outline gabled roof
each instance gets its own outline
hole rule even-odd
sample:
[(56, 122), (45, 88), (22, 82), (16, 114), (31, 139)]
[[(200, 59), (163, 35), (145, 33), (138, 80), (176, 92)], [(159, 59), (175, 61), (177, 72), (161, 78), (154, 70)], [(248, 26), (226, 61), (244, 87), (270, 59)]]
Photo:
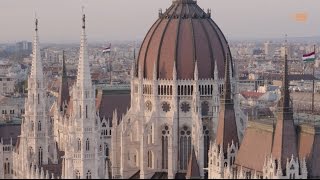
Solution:
[(131, 97), (130, 90), (102, 90), (104, 91), (99, 91), (96, 100), (96, 111), (99, 112), (99, 115), (102, 120), (103, 118), (112, 120), (114, 111), (117, 110), (118, 117), (120, 118), (122, 114), (125, 114), (130, 107), (130, 103)]
[(263, 167), (264, 163), (266, 157), (270, 155), (271, 153), (273, 138), (273, 126), (272, 122), (268, 123), (258, 122), (254, 122), (250, 121), (249, 120), (247, 129), (245, 130), (244, 137), (243, 139), (235, 161), (235, 164), (239, 166), (243, 166), (243, 167), (261, 172), (263, 171)]
[(320, 126), (302, 125), (300, 127), (299, 146), (299, 157), (302, 158), (306, 158), (306, 160), (308, 172), (309, 177), (315, 178), (316, 177), (320, 177)]

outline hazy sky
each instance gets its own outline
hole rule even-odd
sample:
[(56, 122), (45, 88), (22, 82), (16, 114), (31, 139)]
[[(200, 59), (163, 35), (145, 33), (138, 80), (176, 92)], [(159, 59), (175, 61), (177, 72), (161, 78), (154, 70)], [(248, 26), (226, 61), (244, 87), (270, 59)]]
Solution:
[[(32, 40), (34, 21), (34, 15), (36, 11), (39, 19), (40, 35), (41, 42), (51, 42), (55, 43), (68, 42), (79, 42), (81, 27), (81, 6), (84, 5), (87, 18), (87, 32), (89, 42), (97, 41), (106, 42), (116, 40), (135, 40), (142, 39), (150, 27), (158, 17), (158, 12), (159, 8), (165, 9), (169, 7), (173, 0), (0, 0), (0, 42), (16, 42), (22, 40)], [(290, 36), (297, 36), (301, 37), (310, 36), (320, 36), (320, 0), (198, 0), (198, 3), (203, 9), (212, 8), (212, 17), (226, 35), (228, 39), (237, 38), (255, 38), (260, 37), (264, 38), (283, 37), (286, 33)], [(294, 16), (297, 12), (307, 15), (307, 22), (296, 22)]]

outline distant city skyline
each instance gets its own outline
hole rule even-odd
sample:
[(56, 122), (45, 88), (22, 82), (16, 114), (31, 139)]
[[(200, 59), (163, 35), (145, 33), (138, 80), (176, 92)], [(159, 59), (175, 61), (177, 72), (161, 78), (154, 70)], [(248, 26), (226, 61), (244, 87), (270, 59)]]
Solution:
[[(102, 42), (130, 40), (142, 40), (149, 29), (158, 17), (158, 11), (161, 7), (165, 11), (171, 4), (173, 0), (104, 0), (70, 0), (66, 1), (58, 0), (52, 1), (30, 0), (26, 1), (12, 0), (1, 0), (0, 5), (0, 24), (2, 28), (0, 36), (0, 43), (12, 43), (25, 40), (32, 41), (35, 11), (39, 20), (40, 35), (42, 43), (78, 43), (80, 39), (81, 15), (81, 6), (85, 6), (85, 11), (87, 18), (87, 32), (89, 42)], [(271, 38), (279, 38), (287, 34), (291, 37), (301, 37), (320, 36), (320, 22), (316, 17), (320, 17), (320, 13), (317, 9), (320, 5), (320, 1), (314, 0), (305, 1), (299, 0), (243, 0), (239, 1), (229, 0), (198, 0), (199, 7), (212, 9), (212, 18), (219, 26), (225, 34), (228, 40), (236, 39)]]

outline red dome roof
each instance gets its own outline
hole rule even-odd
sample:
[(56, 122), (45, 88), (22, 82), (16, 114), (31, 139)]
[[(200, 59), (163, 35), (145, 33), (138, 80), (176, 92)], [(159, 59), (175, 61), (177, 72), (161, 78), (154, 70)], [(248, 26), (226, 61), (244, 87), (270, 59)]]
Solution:
[(195, 1), (191, 0), (174, 0), (172, 4), (166, 12), (164, 13), (159, 12), (159, 18), (150, 29), (145, 38), (142, 44), (137, 61), (136, 74), (138, 77), (138, 67), (142, 68), (143, 77), (149, 79), (153, 79), (154, 63), (157, 63), (157, 78), (162, 79), (172, 79), (174, 62), (176, 62), (177, 72), (177, 79), (193, 79), (194, 77), (195, 62), (197, 61), (200, 79), (209, 78), (214, 78), (215, 61), (217, 62), (219, 78), (224, 78), (224, 63), (226, 56), (230, 51), (227, 41), (217, 24), (212, 20), (210, 10), (206, 13), (199, 7)]

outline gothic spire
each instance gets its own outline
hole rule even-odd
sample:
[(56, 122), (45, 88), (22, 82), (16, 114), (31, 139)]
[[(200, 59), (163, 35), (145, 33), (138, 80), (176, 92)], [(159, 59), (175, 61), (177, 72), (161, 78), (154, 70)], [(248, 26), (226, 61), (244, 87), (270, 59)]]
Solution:
[(233, 105), (233, 101), (231, 97), (231, 83), (230, 76), (231, 78), (230, 69), (230, 65), (231, 63), (230, 58), (231, 60), (230, 54), (227, 54), (227, 58), (225, 64), (225, 74), (224, 81), (225, 79), (224, 88), (224, 92), (223, 96), (224, 96), (225, 103), (232, 103)]
[(286, 162), (287, 158), (291, 158), (292, 156), (297, 157), (297, 151), (298, 153), (297, 144), (297, 133), (294, 124), (293, 116), (293, 112), (290, 103), (289, 81), (288, 76), (289, 71), (288, 68), (288, 63), (287, 52), (286, 52), (284, 64), (283, 79), (283, 85), (281, 91), (281, 98), (278, 104), (277, 121), (275, 129), (273, 146), (272, 149), (272, 154), (277, 160), (281, 162), (281, 167), (286, 167)]
[(31, 76), (33, 79), (37, 79), (37, 81), (42, 80), (43, 78), (43, 73), (40, 50), (39, 45), (38, 27), (38, 20), (39, 19), (35, 18), (35, 29), (33, 41), (33, 48), (32, 61), (31, 72)]
[[(285, 49), (285, 53), (284, 70), (282, 80), (282, 86), (281, 93), (282, 97), (281, 105), (279, 104), (280, 107), (283, 108), (284, 112), (288, 112), (293, 110), (290, 107), (290, 94), (289, 89), (288, 70), (288, 62), (287, 49)], [(287, 41), (286, 39), (286, 43), (287, 45)], [(291, 120), (291, 117), (287, 117), (290, 118)]]
[(62, 56), (62, 62), (63, 60), (62, 65), (62, 77), (67, 77), (66, 65), (65, 64), (65, 52), (63, 49)]
[(78, 69), (77, 78), (77, 86), (83, 88), (90, 88), (91, 90), (92, 85), (90, 68), (89, 63), (88, 48), (86, 34), (86, 17), (84, 13), (83, 12), (82, 21), (82, 31), (80, 48), (79, 59)]
[(234, 104), (232, 98), (231, 85), (231, 81), (230, 79), (231, 75), (230, 73), (231, 55), (227, 53), (227, 57), (225, 63), (225, 75), (224, 92), (223, 96), (221, 100), (220, 107), (218, 123), (218, 127), (216, 140), (217, 144), (223, 147), (223, 152), (226, 153), (228, 148), (228, 144), (231, 144), (233, 141), (236, 145), (240, 143), (239, 142), (237, 127), (235, 115)]
[(58, 106), (60, 109), (60, 111), (62, 111), (64, 107), (64, 104), (69, 102), (70, 97), (69, 90), (67, 75), (66, 67), (65, 62), (65, 55), (63, 50), (63, 57), (62, 70), (62, 74), (60, 84), (59, 94), (58, 101)]

